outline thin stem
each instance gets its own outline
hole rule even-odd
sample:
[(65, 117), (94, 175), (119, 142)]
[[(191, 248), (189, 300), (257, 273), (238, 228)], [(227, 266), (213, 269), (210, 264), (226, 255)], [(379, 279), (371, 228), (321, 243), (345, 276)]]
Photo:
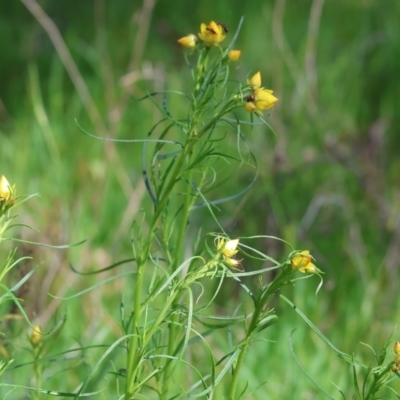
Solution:
[[(186, 194), (182, 212), (181, 222), (177, 240), (174, 258), (172, 268), (174, 272), (178, 265), (182, 255), (185, 235), (187, 228), (192, 200), (190, 194)], [(161, 399), (166, 399), (169, 391), (169, 382), (168, 378), (172, 372), (173, 366), (173, 359), (167, 359), (165, 368), (163, 374), (163, 378)], [(171, 322), (169, 326), (169, 333), (167, 354), (171, 355), (174, 353), (177, 331), (176, 316), (172, 316)], [(188, 172), (187, 180), (190, 182), (192, 178), (192, 172), (191, 168)], [(188, 165), (190, 165), (193, 153), (191, 152), (188, 156)]]
[(369, 400), (371, 396), (378, 392), (379, 389), (382, 384), (381, 379), (392, 369), (393, 363), (393, 362), (387, 365), (385, 369), (378, 374), (374, 374), (373, 381), (370, 386), (368, 391), (364, 398), (364, 400)]
[(140, 361), (140, 355), (141, 349), (138, 338), (141, 318), (142, 306), (141, 302), (143, 282), (144, 270), (150, 252), (151, 244), (154, 238), (159, 219), (168, 201), (170, 194), (178, 181), (177, 176), (178, 178), (187, 155), (191, 153), (193, 147), (195, 142), (190, 135), (180, 156), (173, 170), (168, 184), (160, 201), (156, 206), (155, 211), (147, 240), (137, 264), (137, 279), (135, 287), (134, 304), (134, 311), (132, 329), (132, 337), (130, 341), (128, 354), (127, 367), (127, 380), (125, 394), (125, 400), (128, 400), (134, 393), (134, 384), (136, 373), (136, 368)]
[(286, 282), (288, 277), (292, 272), (290, 268), (284, 268), (278, 276), (268, 286), (257, 303), (248, 329), (242, 345), (238, 359), (235, 366), (228, 398), (231, 400), (235, 400), (237, 385), (238, 385), (240, 370), (243, 363), (246, 352), (251, 340), (252, 335), (255, 333), (258, 325), (260, 315), (275, 294)]

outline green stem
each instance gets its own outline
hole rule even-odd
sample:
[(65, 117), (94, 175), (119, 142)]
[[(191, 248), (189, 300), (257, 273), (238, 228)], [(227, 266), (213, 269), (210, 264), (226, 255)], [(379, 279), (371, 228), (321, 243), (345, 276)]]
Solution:
[(170, 194), (178, 181), (178, 177), (181, 171), (183, 165), (188, 154), (191, 154), (194, 145), (196, 141), (192, 139), (192, 134), (190, 134), (183, 150), (172, 172), (168, 183), (162, 197), (157, 205), (152, 221), (148, 238), (137, 264), (137, 279), (135, 287), (134, 304), (134, 311), (132, 329), (132, 336), (130, 340), (127, 364), (127, 379), (125, 393), (125, 400), (129, 400), (135, 392), (134, 385), (137, 367), (139, 364), (141, 356), (141, 350), (144, 346), (139, 346), (139, 342), (138, 338), (140, 326), (142, 307), (141, 303), (144, 272), (144, 268), (147, 262), (159, 219), (168, 201)]
[[(182, 212), (181, 222), (176, 245), (172, 268), (172, 271), (175, 271), (182, 257), (185, 234), (187, 230), (187, 226), (191, 207), (193, 199), (191, 195), (186, 194)], [(161, 399), (166, 399), (169, 391), (169, 377), (172, 372), (173, 366), (173, 359), (167, 359), (165, 368), (163, 372)], [(173, 315), (169, 327), (169, 333), (167, 354), (171, 355), (174, 353), (177, 333), (176, 315)], [(192, 170), (189, 170), (187, 178), (190, 183), (192, 176)], [(192, 151), (188, 156), (188, 164), (189, 166), (192, 156)], [(176, 302), (175, 301), (173, 305), (174, 307)]]
[(239, 379), (240, 370), (248, 347), (251, 341), (252, 336), (256, 331), (258, 324), (260, 315), (275, 294), (285, 283), (288, 277), (292, 272), (290, 268), (287, 268), (282, 270), (275, 280), (270, 283), (262, 295), (255, 308), (249, 327), (243, 340), (239, 356), (235, 366), (228, 398), (230, 400), (235, 400), (236, 392)]
[[(34, 350), (35, 363), (34, 364), (34, 370), (36, 382), (36, 387), (41, 390), (42, 384), (42, 368), (39, 362), (38, 363), (39, 353), (39, 347), (36, 347)], [(40, 395), (38, 392), (34, 392), (34, 398), (38, 400), (40, 399)]]
[[(134, 304), (134, 311), (131, 335), (129, 347), (127, 365), (127, 378), (125, 394), (125, 400), (131, 399), (135, 392), (135, 380), (137, 373), (137, 367), (140, 362), (142, 349), (144, 348), (144, 344), (139, 345), (139, 334), (142, 310), (142, 293), (144, 269), (147, 262), (159, 219), (164, 209), (167, 204), (172, 191), (179, 180), (178, 179), (187, 156), (191, 156), (194, 146), (198, 141), (221, 117), (221, 112), (207, 124), (195, 136), (195, 126), (193, 126), (188, 134), (186, 142), (177, 162), (172, 171), (168, 182), (155, 209), (148, 238), (137, 264), (137, 279), (135, 287)], [(174, 270), (178, 264), (182, 249), (191, 202), (190, 196), (185, 196), (185, 200), (183, 213), (173, 265)], [(169, 354), (172, 354), (176, 335), (175, 328), (175, 324), (171, 322), (168, 348)], [(164, 372), (164, 378), (168, 379), (169, 367)], [(223, 114), (229, 112), (231, 108), (224, 110)]]
[(392, 362), (387, 365), (385, 369), (378, 374), (374, 376), (373, 381), (370, 386), (368, 391), (364, 398), (364, 400), (369, 400), (371, 396), (378, 392), (380, 388), (382, 385), (381, 379), (391, 370), (394, 363)]

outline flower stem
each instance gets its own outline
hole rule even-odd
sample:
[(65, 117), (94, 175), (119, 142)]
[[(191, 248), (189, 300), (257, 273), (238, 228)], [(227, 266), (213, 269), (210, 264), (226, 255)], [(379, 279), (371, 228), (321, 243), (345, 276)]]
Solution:
[(144, 268), (147, 262), (150, 253), (151, 245), (153, 241), (157, 227), (159, 219), (168, 201), (171, 192), (179, 180), (178, 177), (181, 172), (182, 167), (188, 154), (191, 154), (195, 142), (190, 135), (189, 135), (182, 152), (171, 174), (169, 181), (161, 198), (157, 204), (150, 228), (149, 235), (137, 263), (137, 279), (135, 287), (133, 319), (132, 329), (131, 333), (132, 335), (129, 346), (127, 365), (127, 379), (125, 393), (125, 400), (131, 399), (135, 392), (134, 385), (137, 367), (140, 363), (141, 353), (144, 343), (139, 347), (139, 336), (142, 308), (142, 292), (144, 273)]
[[(185, 234), (186, 234), (190, 211), (193, 200), (191, 195), (186, 194), (182, 212), (181, 222), (176, 245), (174, 258), (172, 267), (172, 271), (175, 271), (179, 264), (182, 256)], [(163, 372), (163, 377), (161, 399), (167, 399), (169, 388), (169, 384), (170, 380), (168, 379), (173, 369), (173, 359), (167, 359), (165, 368)], [(174, 352), (176, 341), (177, 331), (176, 316), (172, 314), (171, 322), (169, 325), (168, 347), (167, 354), (172, 355)], [(189, 183), (192, 178), (192, 170), (189, 169), (187, 179)], [(192, 158), (192, 151), (188, 156), (188, 164), (189, 166)], [(176, 302), (173, 302), (173, 309), (174, 307)]]
[(268, 286), (262, 294), (256, 305), (249, 327), (247, 330), (245, 337), (242, 342), (240, 353), (235, 366), (234, 370), (228, 398), (230, 400), (235, 400), (236, 392), (239, 379), (240, 370), (248, 347), (251, 341), (252, 336), (256, 332), (259, 321), (259, 318), (262, 312), (269, 303), (275, 294), (286, 282), (288, 277), (292, 272), (291, 268), (286, 268), (284, 267), (280, 274)]

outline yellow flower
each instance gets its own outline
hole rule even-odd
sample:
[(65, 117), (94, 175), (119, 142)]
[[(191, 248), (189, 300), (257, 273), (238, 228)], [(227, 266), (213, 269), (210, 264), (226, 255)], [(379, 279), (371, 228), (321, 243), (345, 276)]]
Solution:
[(237, 248), (238, 242), (239, 244), (239, 239), (230, 240), (226, 241), (224, 238), (220, 238), (218, 242), (217, 249), (220, 250), (222, 249), (222, 254), (226, 257), (230, 258), (234, 256), (238, 252)]
[(233, 62), (238, 60), (239, 59), (241, 55), (241, 51), (239, 50), (232, 50), (228, 52), (228, 59)]
[(314, 273), (319, 272), (318, 268), (312, 263), (312, 255), (311, 257), (309, 250), (305, 250), (295, 254), (291, 261), (292, 269), (297, 270), (298, 270), (303, 273)]
[(207, 25), (203, 23), (202, 23), (200, 27), (200, 31), (199, 35), (200, 39), (204, 41), (205, 45), (209, 46), (212, 45), (217, 45), (226, 38), (224, 34), (225, 30), (223, 25), (221, 24), (216, 23), (212, 21)]
[(186, 36), (179, 39), (176, 41), (184, 47), (189, 49), (193, 49), (196, 45), (197, 38), (194, 34), (190, 34)]
[(42, 341), (43, 339), (43, 337), (41, 333), (41, 329), (39, 325), (36, 325), (32, 331), (32, 333), (31, 331), (30, 341), (33, 347), (37, 347)]
[(11, 187), (8, 181), (4, 175), (3, 174), (0, 178), (0, 201), (5, 200), (7, 200), (11, 195)]
[(261, 112), (272, 107), (278, 100), (273, 94), (273, 90), (264, 89), (261, 85), (261, 75), (258, 71), (248, 82), (248, 83), (252, 90), (252, 92), (246, 99), (245, 109), (249, 112), (253, 112), (256, 111)]
[(219, 238), (217, 244), (217, 250), (221, 252), (222, 253), (223, 261), (228, 267), (232, 268), (241, 269), (241, 261), (237, 260), (233, 258), (238, 252), (237, 247), (240, 239), (226, 240), (223, 238)]

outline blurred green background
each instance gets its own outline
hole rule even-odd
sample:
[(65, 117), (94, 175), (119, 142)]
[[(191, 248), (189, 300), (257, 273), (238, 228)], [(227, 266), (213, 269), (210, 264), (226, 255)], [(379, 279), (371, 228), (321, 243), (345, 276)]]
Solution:
[[(130, 226), (146, 195), (141, 175), (141, 145), (104, 142), (85, 136), (75, 124), (75, 118), (85, 130), (103, 137), (126, 139), (144, 138), (161, 114), (151, 102), (134, 102), (148, 92), (167, 89), (190, 91), (190, 75), (176, 38), (198, 32), (200, 22), (223, 21), (233, 34), (242, 15), (245, 19), (235, 47), (243, 52), (234, 74), (240, 82), (260, 69), (265, 87), (273, 89), (280, 102), (265, 115), (277, 136), (265, 127), (247, 131), (260, 168), (258, 182), (244, 197), (223, 205), (219, 217), (232, 236), (269, 235), (281, 237), (300, 249), (309, 249), (324, 272), (325, 283), (317, 298), (314, 294), (318, 281), (307, 280), (285, 290), (285, 295), (292, 299), (338, 348), (374, 364), (373, 353), (360, 343), (368, 343), (378, 352), (400, 319), (399, 287), (400, 233), (400, 78), (400, 2), (395, 0), (313, 0), (285, 1), (201, 0), (194, 2), (181, 0), (89, 1), (22, 1), (0, 2), (1, 61), (0, 66), (0, 173), (17, 185), (19, 194), (42, 193), (19, 209), (19, 221), (33, 225), (39, 233), (23, 229), (14, 232), (23, 239), (52, 244), (73, 243), (87, 238), (87, 243), (68, 252), (20, 245), (19, 254), (34, 256), (14, 273), (9, 285), (40, 262), (39, 270), (19, 294), (30, 318), (48, 329), (64, 314), (69, 316), (55, 347), (65, 350), (80, 344), (110, 342), (121, 334), (118, 324), (120, 295), (130, 292), (121, 278), (76, 300), (62, 301), (49, 297), (48, 293), (59, 296), (86, 288), (101, 278), (79, 276), (70, 271), (69, 262), (81, 270), (100, 268), (130, 256)], [(289, 339), (292, 329), (295, 352), (307, 371), (335, 398), (340, 397), (332, 382), (352, 396), (351, 368), (323, 345), (291, 308), (277, 302), (276, 307), (282, 319), (249, 350), (244, 376), (253, 389), (263, 384), (249, 399), (323, 398), (300, 370), (289, 351)], [(14, 353), (15, 363), (29, 360), (27, 340), (29, 329), (23, 321), (3, 318), (1, 331), (6, 333), (0, 348), (2, 358)], [(61, 373), (49, 373), (43, 387), (55, 390), (73, 390), (96, 359), (95, 353), (57, 366), (57, 371), (72, 368), (66, 381)], [(1, 379), (28, 385), (33, 382), (28, 366), (8, 371)], [(239, 287), (229, 286), (218, 300), (218, 306), (229, 310), (239, 301)], [(260, 241), (257, 247), (278, 259), (285, 259), (288, 249), (271, 241)], [(204, 210), (195, 221), (207, 230), (218, 229)], [(235, 181), (238, 191), (246, 187), (252, 177), (243, 172)], [(181, 105), (171, 98), (168, 107), (179, 115)], [(224, 335), (214, 338), (214, 346), (224, 346)], [(246, 270), (261, 267), (245, 263)], [(3, 315), (17, 312), (9, 306)]]

